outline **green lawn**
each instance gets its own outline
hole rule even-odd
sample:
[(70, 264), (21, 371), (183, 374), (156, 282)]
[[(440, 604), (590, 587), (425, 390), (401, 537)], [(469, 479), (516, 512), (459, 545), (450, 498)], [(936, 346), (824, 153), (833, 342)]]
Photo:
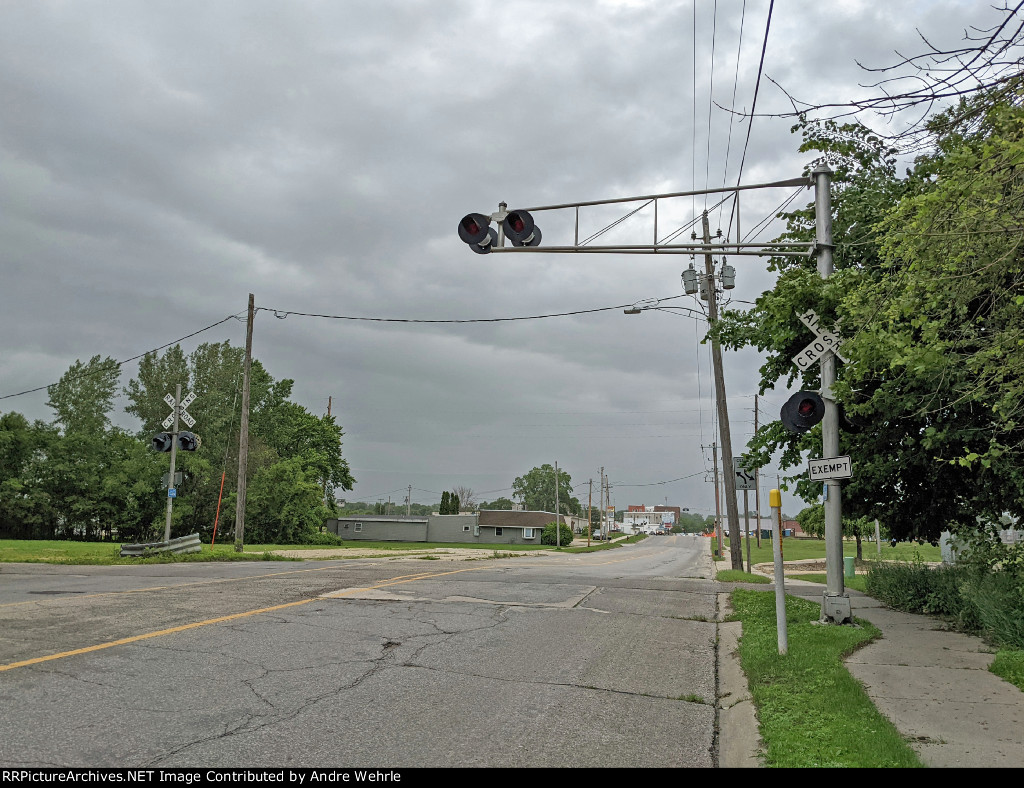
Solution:
[(731, 594), (735, 616), (744, 622), (739, 651), (741, 662), (757, 711), (767, 766), (784, 768), (879, 767), (918, 767), (922, 765), (916, 755), (892, 724), (876, 709), (859, 682), (850, 675), (843, 663), (843, 657), (881, 634), (870, 623), (858, 620), (859, 627), (819, 626), (820, 605), (794, 597), (786, 597), (787, 654), (779, 654), (774, 593), (737, 589)]
[[(119, 555), (121, 543), (56, 540), (8, 540), (0, 540), (0, 563), (8, 562), (109, 565), (161, 562), (247, 561), (260, 560), (301, 560), (272, 555), (272, 551), (322, 550), (331, 552), (331, 558), (346, 558), (345, 552), (352, 549), (379, 551), (384, 555), (406, 552), (422, 552), (438, 548), (477, 549), (489, 556), (495, 552), (523, 552), (554, 549), (544, 545), (509, 545), (469, 543), (409, 543), (362, 541), (350, 541), (341, 546), (303, 545), (246, 544), (242, 553), (235, 552), (233, 541), (220, 542), (213, 546), (203, 545), (201, 552), (175, 556), (169, 555), (147, 558), (123, 558)], [(588, 549), (585, 540), (574, 539), (572, 545), (561, 549), (570, 552), (584, 552), (614, 548), (617, 544), (595, 543)]]
[[(881, 544), (881, 561), (912, 561), (916, 559), (926, 562), (934, 562), (942, 560), (939, 547), (928, 544), (918, 544), (913, 542), (899, 543), (893, 548), (888, 542)], [(791, 538), (782, 539), (782, 550), (784, 562), (825, 557), (825, 541), (812, 538)], [(759, 548), (753, 535), (750, 540), (750, 555), (753, 564), (774, 562), (771, 540), (762, 538)], [(879, 560), (879, 550), (873, 542), (862, 541), (862, 556), (864, 561), (872, 561)], [(856, 557), (856, 542), (851, 539), (843, 542), (843, 555)], [(723, 551), (727, 561), (729, 556), (730, 540), (725, 537)], [(746, 542), (741, 543), (743, 563), (746, 564), (747, 552)], [(717, 543), (712, 537), (710, 550), (714, 550)]]

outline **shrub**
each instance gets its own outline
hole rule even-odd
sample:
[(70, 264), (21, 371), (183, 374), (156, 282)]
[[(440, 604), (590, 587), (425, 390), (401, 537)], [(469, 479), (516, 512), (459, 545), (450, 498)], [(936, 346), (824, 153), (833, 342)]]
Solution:
[[(543, 530), (541, 538), (541, 544), (555, 546), (556, 544), (556, 533), (555, 531), (556, 523), (553, 522), (546, 525)], [(568, 546), (573, 540), (573, 534), (571, 528), (564, 523), (559, 524), (560, 532), (560, 546)]]
[(299, 544), (323, 546), (344, 546), (344, 540), (334, 534), (326, 532), (312, 532), (304, 533), (301, 538)]

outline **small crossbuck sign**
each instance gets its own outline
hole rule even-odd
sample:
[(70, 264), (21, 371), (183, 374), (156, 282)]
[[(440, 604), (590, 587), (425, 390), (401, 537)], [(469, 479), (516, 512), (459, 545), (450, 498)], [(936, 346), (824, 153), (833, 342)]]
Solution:
[(817, 337), (813, 341), (792, 359), (801, 371), (806, 371), (816, 362), (820, 361), (830, 351), (843, 361), (847, 360), (837, 351), (843, 339), (839, 335), (824, 329), (817, 314), (812, 310), (808, 310), (804, 313), (797, 316)]
[[(196, 420), (184, 409), (196, 399), (195, 393), (190, 393), (182, 399), (181, 404), (177, 408), (179, 419), (183, 422), (190, 428), (194, 426)], [(174, 422), (174, 410), (176, 406), (174, 397), (169, 393), (164, 397), (164, 401), (172, 408), (172, 413), (161, 423), (165, 429), (170, 428)]]

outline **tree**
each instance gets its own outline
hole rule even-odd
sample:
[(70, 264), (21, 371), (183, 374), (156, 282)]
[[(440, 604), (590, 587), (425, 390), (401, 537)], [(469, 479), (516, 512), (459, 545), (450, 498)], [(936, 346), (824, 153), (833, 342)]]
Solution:
[[(175, 505), (172, 533), (211, 534), (224, 479), (224, 496), (219, 511), (231, 511), (237, 477), (228, 470), (237, 467), (240, 393), (245, 352), (225, 342), (202, 344), (186, 358), (178, 345), (170, 348), (162, 355), (149, 354), (140, 361), (138, 377), (130, 381), (124, 392), (130, 401), (126, 411), (142, 420), (141, 437), (148, 441), (170, 410), (162, 398), (178, 382), (197, 397), (188, 410), (196, 420), (196, 431), (203, 439), (201, 451), (177, 454), (179, 466), (186, 477)], [(338, 489), (351, 490), (354, 482), (347, 460), (342, 456), (342, 431), (333, 416), (317, 416), (290, 400), (293, 383), (290, 379), (274, 380), (255, 358), (250, 369), (250, 414), (248, 480), (250, 486), (261, 473), (276, 478), (269, 470), (282, 461), (290, 461), (302, 471), (302, 479), (318, 478), (322, 504), (325, 497), (328, 514), (337, 513), (333, 493)], [(262, 505), (276, 505), (280, 498), (270, 495), (247, 496), (246, 517), (269, 523), (281, 513), (259, 511)], [(291, 526), (275, 530), (278, 535), (302, 532)], [(294, 474), (281, 472), (281, 478), (299, 478)]]
[[(1019, 226), (1019, 186), (1007, 175), (1021, 150), (1009, 133), (1020, 122), (997, 123), (1018, 110), (992, 108), (994, 120), (971, 136), (937, 137), (935, 155), (921, 158), (903, 181), (895, 178), (893, 150), (858, 124), (803, 123), (804, 150), (818, 150), (837, 173), (834, 206), (835, 274), (822, 281), (812, 261), (772, 260), (780, 274), (775, 288), (760, 297), (752, 311), (726, 313), (716, 329), (729, 346), (756, 345), (768, 355), (761, 369), (761, 393), (781, 382), (791, 385), (798, 374), (790, 359), (807, 341), (807, 332), (795, 316), (811, 307), (830, 325), (843, 318), (844, 354), (852, 363), (840, 365), (834, 393), (846, 412), (871, 428), (840, 432), (840, 453), (850, 455), (858, 472), (843, 488), (843, 510), (849, 518), (883, 519), (898, 538), (934, 538), (948, 526), (973, 527), (977, 516), (1022, 508), (1020, 464), (1000, 459), (1015, 442), (1017, 394), (1007, 382), (1007, 371), (1016, 369), (1011, 348), (1018, 323), (1019, 263), (1010, 226)], [(776, 449), (782, 452), (781, 467), (803, 466), (802, 454), (820, 455), (820, 426), (801, 436), (787, 434), (779, 421), (761, 427), (750, 446), (762, 465)], [(788, 229), (780, 240), (813, 239), (812, 208), (787, 213)], [(1003, 400), (1008, 441), (999, 441), (995, 414), (996, 395), (1006, 392)], [(821, 490), (799, 474), (797, 492), (810, 502)], [(801, 388), (820, 388), (819, 370), (815, 367), (802, 375)], [(983, 234), (979, 222), (1003, 231)]]
[(323, 501), (321, 485), (315, 472), (304, 466), (300, 457), (293, 457), (278, 462), (260, 471), (255, 477), (247, 492), (247, 504), (251, 495), (252, 507), (247, 514), (246, 529), (251, 542), (290, 544), (312, 541), (329, 513)]
[(38, 539), (55, 538), (57, 524), (57, 515), (42, 480), (42, 464), (49, 452), (50, 447), (59, 437), (57, 429), (38, 421), (31, 425), (23, 415), (11, 412), (0, 415), (0, 538)]
[(438, 511), (439, 514), (446, 515), (451, 513), (451, 497), (449, 491), (443, 491)]
[(471, 488), (461, 485), (454, 486), (452, 492), (458, 499), (460, 511), (473, 511), (477, 506), (476, 498), (475, 494)]
[(511, 499), (504, 497), (500, 497), (489, 503), (483, 500), (479, 504), (479, 509), (500, 510), (512, 510), (515, 504)]
[[(554, 467), (548, 463), (533, 469), (523, 476), (515, 479), (512, 486), (514, 498), (518, 498), (526, 510), (537, 511), (555, 512), (556, 504)], [(578, 499), (572, 496), (571, 476), (565, 471), (559, 468), (558, 475), (558, 491), (560, 514), (569, 513), (577, 515), (580, 511), (580, 504)]]
[(46, 389), (49, 397), (47, 403), (55, 412), (55, 421), (62, 429), (65, 434), (99, 435), (108, 428), (120, 371), (118, 363), (112, 358), (101, 359), (97, 354), (85, 365), (78, 359), (61, 377), (59, 381)]

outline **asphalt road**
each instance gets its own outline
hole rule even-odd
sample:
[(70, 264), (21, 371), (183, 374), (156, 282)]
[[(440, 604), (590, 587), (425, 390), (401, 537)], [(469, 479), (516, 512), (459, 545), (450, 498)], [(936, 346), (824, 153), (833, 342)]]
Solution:
[(0, 564), (0, 765), (7, 767), (309, 767), (342, 768), (481, 767), (717, 767), (716, 590), (706, 540), (678, 534), (599, 553), (453, 562), (385, 559), (99, 567)]

